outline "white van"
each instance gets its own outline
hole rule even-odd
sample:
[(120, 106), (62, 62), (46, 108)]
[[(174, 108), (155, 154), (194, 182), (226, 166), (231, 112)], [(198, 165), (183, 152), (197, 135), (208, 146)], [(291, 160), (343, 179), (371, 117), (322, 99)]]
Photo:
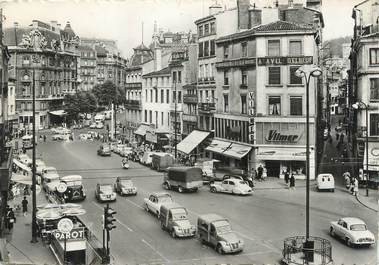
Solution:
[(317, 190), (319, 191), (324, 190), (328, 190), (332, 192), (334, 192), (335, 187), (335, 183), (333, 175), (328, 173), (322, 173), (317, 176)]

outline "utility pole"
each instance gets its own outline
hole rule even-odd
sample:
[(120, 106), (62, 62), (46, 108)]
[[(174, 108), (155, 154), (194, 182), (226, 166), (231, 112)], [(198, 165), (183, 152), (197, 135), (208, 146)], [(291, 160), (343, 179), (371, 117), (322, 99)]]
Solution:
[(35, 70), (33, 70), (33, 77), (32, 98), (32, 109), (33, 115), (32, 140), (32, 145), (33, 149), (32, 156), (32, 238), (31, 243), (35, 243), (38, 242), (37, 239), (36, 215), (36, 150), (35, 141), (36, 137), (35, 124), (36, 123), (35, 116)]
[(174, 80), (175, 97), (174, 100), (175, 100), (174, 104), (175, 102), (175, 106), (174, 115), (175, 115), (174, 120), (174, 132), (175, 134), (174, 139), (175, 143), (174, 141), (175, 147), (175, 161), (177, 158), (177, 93), (176, 80)]

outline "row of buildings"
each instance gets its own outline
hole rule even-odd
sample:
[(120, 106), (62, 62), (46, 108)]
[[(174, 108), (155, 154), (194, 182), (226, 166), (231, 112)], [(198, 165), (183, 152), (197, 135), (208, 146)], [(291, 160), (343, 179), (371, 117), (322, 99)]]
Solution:
[[(286, 169), (293, 172), (297, 178), (305, 178), (306, 156), (305, 152), (306, 108), (306, 86), (304, 80), (295, 75), (297, 68), (318, 64), (321, 56), (322, 30), (324, 24), (323, 17), (320, 11), (321, 1), (309, 0), (302, 3), (289, 1), (283, 4), (275, 0), (271, 6), (261, 8), (250, 4), (250, 0), (238, 0), (235, 8), (225, 9), (216, 3), (209, 8), (209, 15), (195, 21), (197, 28), (197, 37), (175, 35), (171, 38), (163, 38), (156, 29), (149, 47), (142, 44), (135, 48), (127, 69), (126, 95), (127, 99), (126, 113), (130, 137), (138, 141), (154, 144), (157, 149), (176, 145), (179, 152), (184, 154), (217, 159), (225, 166), (249, 171), (261, 164), (267, 168), (269, 176), (281, 177)], [(316, 144), (316, 130), (319, 126), (316, 117), (323, 113), (322, 105), (318, 106), (322, 82), (312, 78), (310, 87), (311, 176), (315, 176)]]

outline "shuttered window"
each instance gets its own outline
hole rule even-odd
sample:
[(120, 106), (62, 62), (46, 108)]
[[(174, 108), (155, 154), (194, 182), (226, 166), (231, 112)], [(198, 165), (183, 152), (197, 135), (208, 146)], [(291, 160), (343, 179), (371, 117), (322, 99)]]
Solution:
[(302, 116), (302, 97), (300, 96), (294, 96), (290, 97), (290, 115)]
[(280, 40), (268, 40), (268, 56), (280, 56)]
[(271, 85), (276, 85), (281, 84), (281, 68), (279, 67), (268, 67), (268, 75), (269, 73), (268, 79), (268, 83)]
[(289, 55), (293, 56), (297, 56), (302, 54), (302, 44), (301, 40), (291, 40), (289, 43)]
[(288, 69), (290, 70), (290, 84), (302, 84), (302, 78), (295, 75), (297, 74), (295, 74), (296, 70), (300, 67), (298, 66), (292, 66)]

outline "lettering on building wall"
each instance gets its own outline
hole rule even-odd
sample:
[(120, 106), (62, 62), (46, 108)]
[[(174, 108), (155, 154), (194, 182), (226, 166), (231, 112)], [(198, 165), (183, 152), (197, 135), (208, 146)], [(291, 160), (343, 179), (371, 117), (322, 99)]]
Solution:
[(270, 130), (268, 134), (265, 139), (268, 142), (286, 142), (293, 143), (298, 142), (302, 135), (290, 134), (283, 134), (279, 132), (276, 130)]
[(307, 56), (303, 57), (264, 57), (258, 58), (258, 62), (257, 60), (259, 66), (274, 65), (297, 65), (312, 64), (313, 62), (313, 57), (311, 56)]

